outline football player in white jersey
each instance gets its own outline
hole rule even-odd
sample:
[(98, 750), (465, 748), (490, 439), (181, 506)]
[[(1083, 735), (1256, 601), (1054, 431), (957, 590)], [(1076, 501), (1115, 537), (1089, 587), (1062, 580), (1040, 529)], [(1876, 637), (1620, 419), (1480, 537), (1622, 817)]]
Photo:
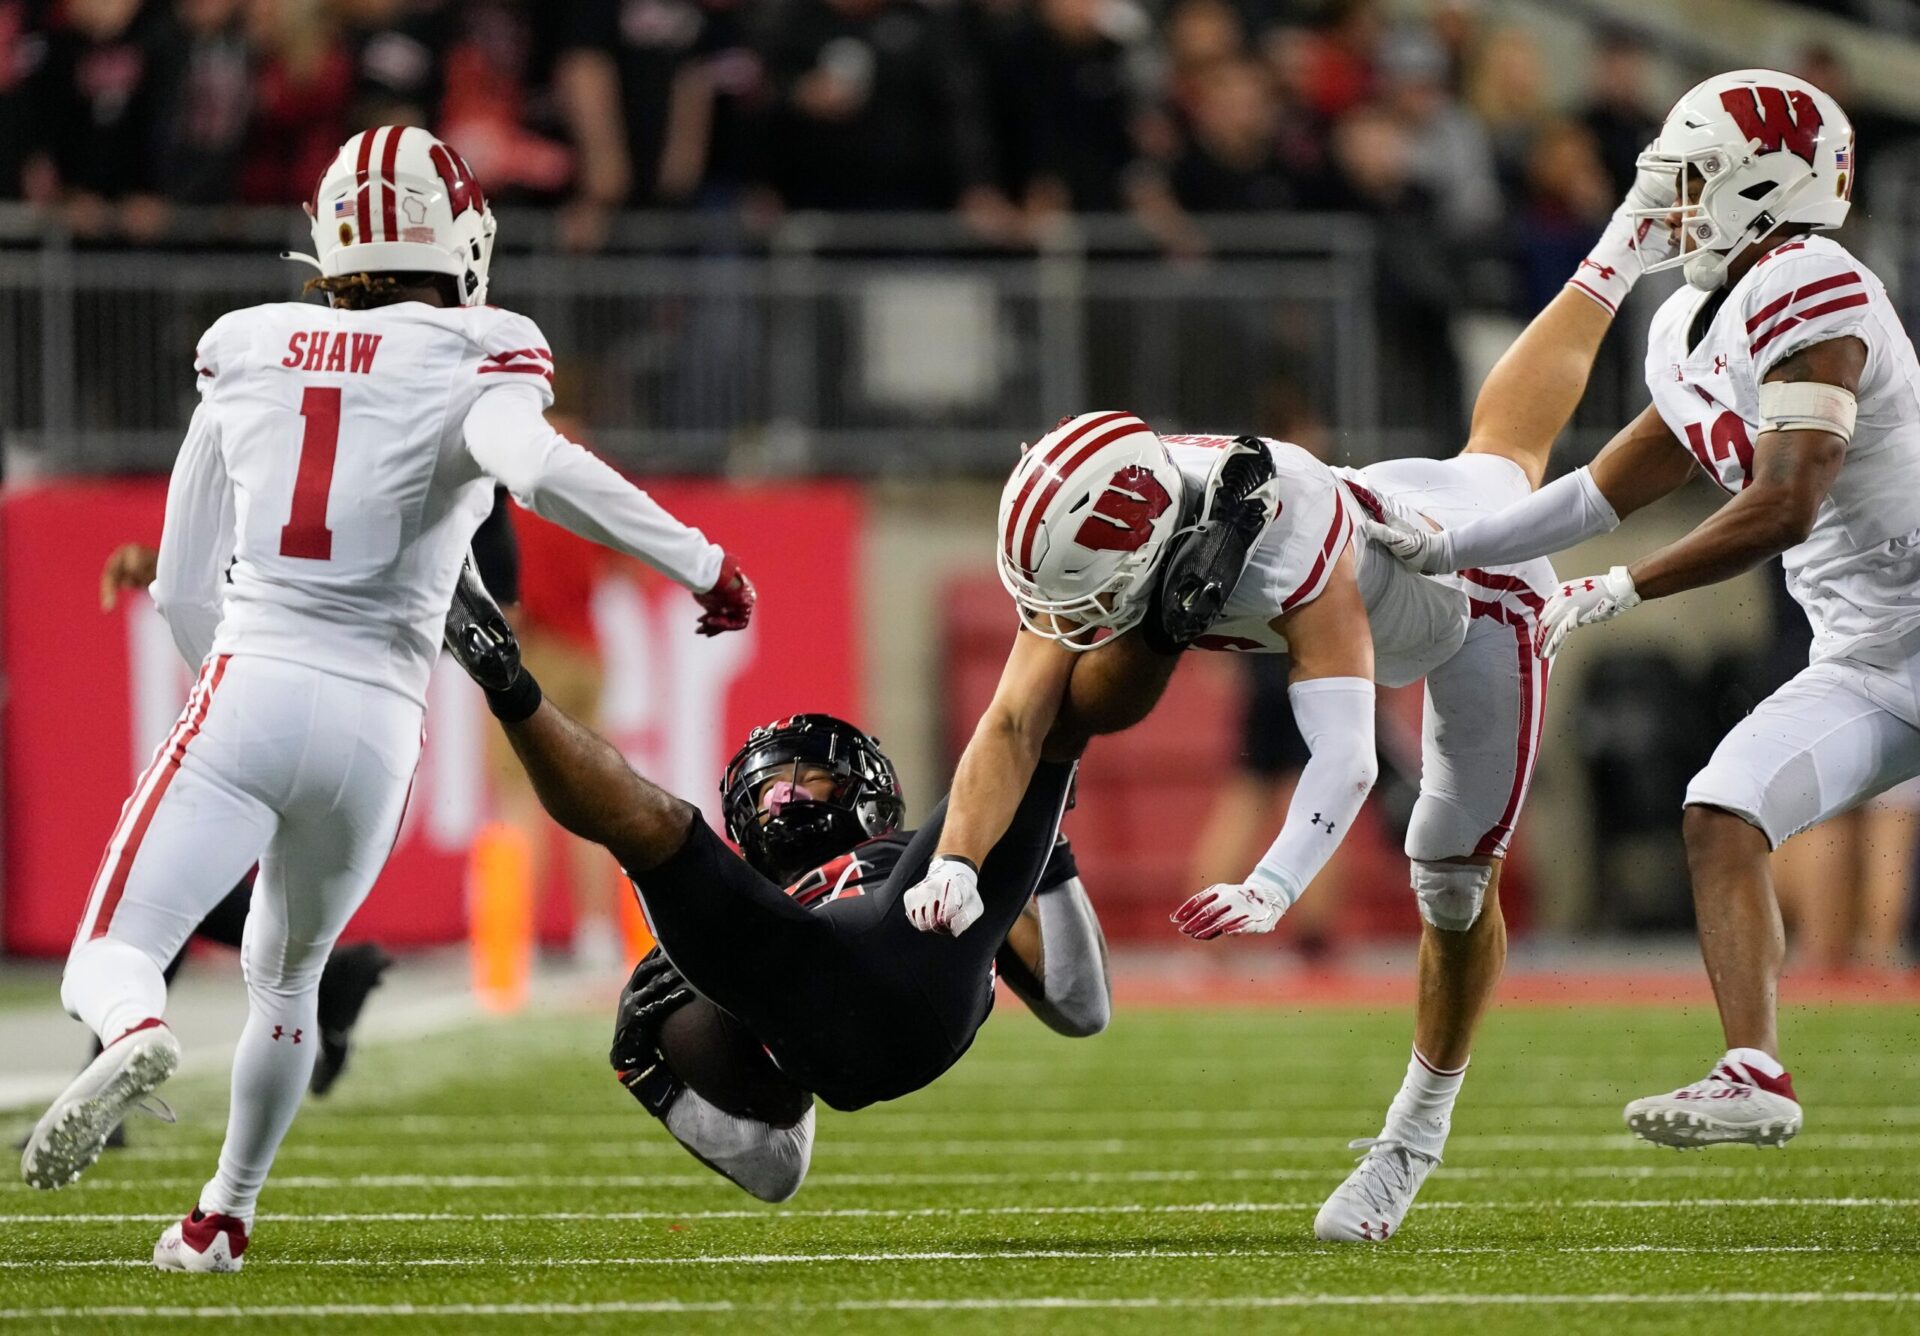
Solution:
[(197, 345), (198, 406), (171, 476), (154, 596), (184, 657), (201, 671), (185, 709), (126, 804), (104, 855), (63, 976), (62, 1002), (106, 1047), (39, 1120), (22, 1157), (23, 1177), (41, 1189), (68, 1185), (96, 1160), (107, 1133), (175, 1069), (181, 1049), (165, 1023), (163, 969), (196, 924), (254, 862), (261, 866), (242, 952), (249, 1008), (234, 1060), (230, 1119), (217, 1170), (191, 1213), (159, 1239), (153, 1259), (163, 1270), (239, 1270), (262, 1183), (306, 1087), (316, 1045), (315, 987), (334, 940), (367, 894), (395, 839), (420, 748), (427, 686), (468, 542), (490, 509), (496, 478), (536, 513), (645, 562), (696, 592), (704, 634), (745, 627), (754, 592), (728, 555), (545, 423), (553, 369), (546, 341), (528, 319), (484, 304), (495, 224), (482, 192), (459, 156), (422, 129), (385, 126), (354, 136), (325, 171), (308, 206), (325, 306), (276, 302), (221, 317)]
[[(1686, 794), (1684, 829), (1702, 948), (1729, 1048), (1701, 1081), (1627, 1105), (1628, 1126), (1661, 1145), (1781, 1144), (1799, 1131), (1803, 1112), (1779, 1056), (1775, 1000), (1785, 941), (1769, 875), (1769, 852), (1791, 835), (1920, 773), (1920, 363), (1881, 282), (1845, 248), (1820, 233), (1845, 221), (1853, 180), (1851, 124), (1835, 101), (1803, 80), (1772, 70), (1741, 70), (1708, 78), (1678, 101), (1640, 165), (1661, 191), (1639, 217), (1665, 234), (1665, 246), (1599, 257), (1590, 294), (1609, 316), (1639, 271), (1683, 267), (1688, 282), (1656, 312), (1649, 334), (1646, 377), (1652, 404), (1592, 462), (1504, 513), (1440, 532), (1410, 516), (1390, 516), (1375, 534), (1423, 572), (1544, 555), (1606, 530), (1704, 470), (1732, 499), (1686, 537), (1627, 566), (1561, 584), (1542, 617), (1542, 653), (1552, 654), (1574, 628), (1606, 621), (1650, 600), (1724, 580), (1781, 554), (1789, 589), (1814, 626), (1812, 664), (1729, 732)], [(1534, 341), (1541, 356), (1579, 356), (1550, 338)]]
[[(1551, 445), (1577, 404), (1609, 318), (1583, 296), (1564, 293), (1487, 377), (1464, 453), (1450, 460), (1398, 460), (1357, 471), (1330, 468), (1294, 445), (1246, 437), (1156, 435), (1134, 415), (1112, 412), (1070, 418), (1026, 452), (1001, 495), (997, 563), (1023, 622), (1000, 682), (958, 766), (937, 859), (903, 900), (916, 927), (959, 935), (980, 915), (977, 865), (1005, 829), (1037, 764), (1076, 757), (1093, 735), (1129, 728), (1155, 705), (1182, 647), (1291, 654), (1293, 713), (1311, 750), (1277, 840), (1243, 883), (1211, 886), (1178, 907), (1173, 921), (1193, 938), (1270, 932), (1345, 836), (1375, 779), (1374, 684), (1426, 683), (1421, 792), (1405, 841), (1422, 929), (1414, 1045), (1406, 1076), (1377, 1135), (1352, 1143), (1367, 1153), (1319, 1211), (1314, 1230), (1323, 1241), (1381, 1241), (1394, 1234), (1443, 1150), (1478, 1022), (1505, 963), (1505, 930), (1497, 899), (1500, 867), (1525, 796), (1541, 735), (1548, 667), (1536, 648), (1540, 612), (1556, 581), (1542, 560), (1485, 563), (1439, 580), (1413, 575), (1363, 532), (1363, 524), (1414, 508), (1458, 525), (1529, 495), (1542, 479)], [(1241, 533), (1244, 571), (1230, 545), (1215, 543), (1223, 528)], [(1625, 205), (1611, 232), (1636, 226)]]

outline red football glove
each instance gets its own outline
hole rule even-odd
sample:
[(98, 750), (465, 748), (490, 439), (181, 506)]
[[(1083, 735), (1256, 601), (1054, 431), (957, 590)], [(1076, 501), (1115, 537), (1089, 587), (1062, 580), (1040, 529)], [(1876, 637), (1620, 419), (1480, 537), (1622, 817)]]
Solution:
[(724, 556), (719, 576), (710, 590), (693, 595), (704, 611), (697, 625), (698, 634), (708, 636), (744, 629), (749, 623), (757, 598), (756, 591), (733, 557), (729, 554)]

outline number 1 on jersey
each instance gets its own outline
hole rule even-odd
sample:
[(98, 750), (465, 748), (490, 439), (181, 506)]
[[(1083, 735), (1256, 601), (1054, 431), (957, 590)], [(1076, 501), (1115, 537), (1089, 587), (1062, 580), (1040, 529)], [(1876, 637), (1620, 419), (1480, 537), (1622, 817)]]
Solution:
[(332, 535), (326, 524), (330, 488), (334, 470), (341, 409), (341, 388), (310, 386), (305, 389), (300, 410), (304, 426), (289, 522), (283, 526), (280, 555), (324, 561), (330, 559)]

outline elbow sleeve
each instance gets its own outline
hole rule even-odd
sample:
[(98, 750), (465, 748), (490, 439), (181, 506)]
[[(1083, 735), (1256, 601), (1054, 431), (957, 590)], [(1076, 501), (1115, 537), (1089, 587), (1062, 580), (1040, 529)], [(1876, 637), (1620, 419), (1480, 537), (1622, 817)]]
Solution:
[(799, 1190), (809, 1168), (816, 1123), (816, 1109), (810, 1104), (799, 1121), (787, 1129), (726, 1113), (689, 1088), (675, 1101), (664, 1122), (670, 1132), (690, 1151), (756, 1198), (771, 1203), (788, 1200)]

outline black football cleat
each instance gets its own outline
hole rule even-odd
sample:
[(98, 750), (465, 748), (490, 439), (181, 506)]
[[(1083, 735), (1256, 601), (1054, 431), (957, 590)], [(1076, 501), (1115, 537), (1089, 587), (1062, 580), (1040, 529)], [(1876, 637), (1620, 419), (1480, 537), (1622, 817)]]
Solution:
[(393, 957), (375, 943), (364, 943), (335, 950), (325, 964), (319, 985), (318, 1008), (320, 1043), (310, 1081), (310, 1091), (316, 1096), (324, 1096), (340, 1076), (348, 1060), (352, 1032), (370, 992), (378, 986), (386, 969), (393, 963)]
[(521, 673), (520, 652), (514, 632), (476, 572), (470, 557), (463, 565), (445, 623), (443, 641), (447, 650), (475, 682), (489, 692), (506, 691)]
[(1174, 538), (1161, 572), (1158, 594), (1159, 629), (1166, 642), (1182, 648), (1207, 631), (1218, 618), (1241, 576), (1249, 553), (1277, 511), (1277, 471), (1269, 450), (1259, 438), (1242, 436), (1225, 448), (1206, 482), (1197, 522)]

